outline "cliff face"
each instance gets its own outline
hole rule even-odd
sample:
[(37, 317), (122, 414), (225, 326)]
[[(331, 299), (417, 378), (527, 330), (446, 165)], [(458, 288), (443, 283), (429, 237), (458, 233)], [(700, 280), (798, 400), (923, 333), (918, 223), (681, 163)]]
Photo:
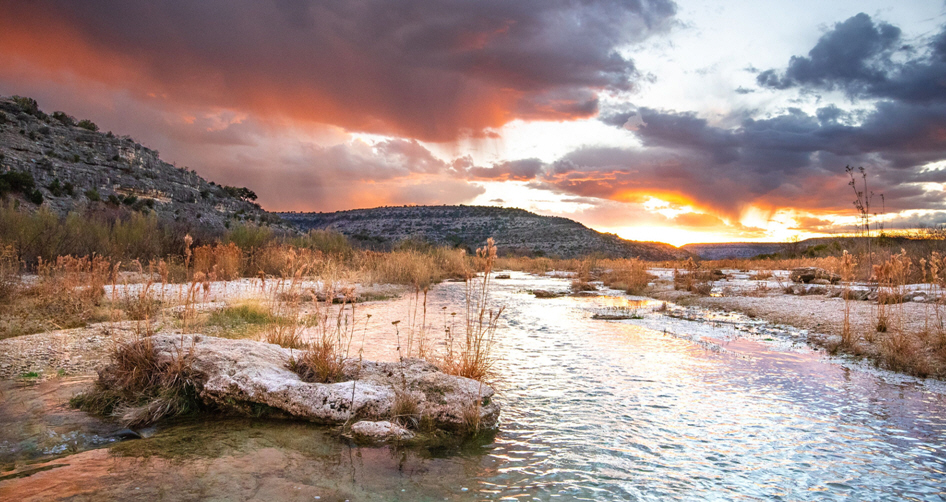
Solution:
[(217, 185), (184, 168), (178, 168), (161, 160), (158, 153), (135, 142), (132, 138), (99, 132), (94, 124), (85, 120), (79, 121), (61, 112), (50, 115), (40, 111), (35, 101), (25, 98), (0, 98), (0, 174), (28, 173), (36, 186), (29, 190), (6, 190), (28, 207), (34, 207), (38, 201), (61, 214), (87, 205), (113, 205), (139, 211), (154, 211), (163, 219), (187, 223), (210, 229), (222, 229), (229, 220), (278, 221), (250, 200), (256, 196), (249, 190)]
[(325, 213), (279, 213), (283, 220), (293, 223), (303, 229), (333, 229), (368, 247), (383, 249), (407, 238), (419, 238), (433, 243), (474, 249), (483, 245), (490, 236), (494, 238), (501, 253), (505, 253), (572, 258), (593, 255), (618, 258), (638, 257), (649, 260), (667, 260), (686, 256), (687, 253), (667, 244), (625, 240), (615, 235), (598, 232), (568, 218), (543, 216), (519, 209), (482, 206), (409, 206), (405, 207), (385, 207)]

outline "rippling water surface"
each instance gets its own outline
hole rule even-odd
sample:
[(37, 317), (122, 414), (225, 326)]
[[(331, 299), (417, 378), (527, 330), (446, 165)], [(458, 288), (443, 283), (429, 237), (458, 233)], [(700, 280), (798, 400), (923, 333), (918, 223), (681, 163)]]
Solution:
[[(774, 350), (775, 344), (737, 332), (730, 324), (715, 328), (647, 313), (642, 320), (608, 321), (590, 319), (596, 310), (628, 304), (624, 297), (535, 299), (525, 289), (566, 289), (566, 281), (513, 274), (512, 280), (495, 281), (494, 300), (506, 306), (499, 344), (499, 391), (503, 409), (500, 431), (492, 438), (445, 452), (352, 447), (308, 424), (239, 420), (179, 424), (160, 430), (152, 437), (56, 459), (61, 466), (27, 477), (0, 481), (0, 497), (103, 496), (120, 499), (397, 500), (694, 500), (829, 499), (870, 500), (946, 500), (946, 398), (917, 384), (890, 384), (874, 374), (850, 370), (807, 350)], [(366, 358), (396, 358), (392, 321), (408, 317), (410, 299), (361, 307), (357, 315), (373, 314), (366, 329)], [(437, 333), (463, 303), (463, 284), (438, 286), (427, 299), (428, 321)]]

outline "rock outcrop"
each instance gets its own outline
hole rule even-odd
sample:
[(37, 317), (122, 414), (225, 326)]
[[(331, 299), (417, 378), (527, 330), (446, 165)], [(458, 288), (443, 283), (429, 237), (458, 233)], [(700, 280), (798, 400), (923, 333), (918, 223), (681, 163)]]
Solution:
[(49, 115), (40, 110), (36, 102), (28, 98), (0, 96), (0, 174), (11, 172), (29, 175), (35, 184), (37, 200), (23, 199), (24, 207), (35, 208), (38, 202), (61, 215), (91, 205), (114, 211), (118, 208), (145, 213), (154, 212), (161, 220), (193, 225), (221, 232), (229, 222), (250, 221), (275, 224), (280, 220), (252, 201), (256, 196), (249, 189), (219, 185), (203, 178), (185, 167), (178, 167), (161, 160), (157, 151), (146, 148), (129, 137), (99, 131), (96, 125), (88, 121), (78, 121), (62, 112)]
[(168, 364), (184, 354), (202, 401), (219, 409), (252, 415), (263, 409), (271, 409), (277, 414), (324, 424), (339, 424), (357, 420), (379, 421), (393, 417), (396, 400), (412, 402), (417, 417), (423, 417), (437, 428), (452, 431), (464, 431), (472, 419), (483, 429), (496, 427), (500, 408), (492, 399), (495, 390), (481, 382), (445, 374), (428, 362), (418, 359), (410, 359), (397, 363), (345, 361), (345, 381), (327, 384), (303, 382), (288, 366), (293, 351), (276, 345), (247, 340), (233, 340), (200, 335), (154, 335), (152, 341), (159, 366)]

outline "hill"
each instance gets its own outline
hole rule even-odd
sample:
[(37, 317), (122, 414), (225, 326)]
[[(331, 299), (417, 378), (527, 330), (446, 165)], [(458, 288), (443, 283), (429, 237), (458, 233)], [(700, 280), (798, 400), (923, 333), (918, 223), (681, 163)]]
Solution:
[(665, 243), (629, 241), (612, 234), (598, 232), (570, 219), (561, 217), (543, 216), (520, 209), (483, 206), (461, 206), (418, 206), (384, 207), (325, 213), (278, 213), (283, 220), (294, 224), (303, 229), (333, 229), (344, 234), (357, 243), (369, 248), (386, 249), (405, 239), (416, 238), (440, 245), (448, 245), (473, 250), (483, 245), (490, 236), (494, 238), (501, 254), (514, 254), (571, 258), (593, 255), (617, 258), (637, 257), (648, 260), (669, 260), (689, 255), (685, 252)]
[(680, 248), (704, 259), (709, 260), (730, 259), (734, 258), (739, 259), (751, 258), (759, 255), (776, 253), (785, 250), (786, 243), (763, 243), (738, 242), (734, 243), (702, 243), (686, 244)]
[(95, 124), (87, 120), (78, 120), (62, 112), (47, 114), (40, 110), (35, 100), (16, 96), (0, 98), (0, 197), (13, 197), (27, 210), (44, 205), (60, 214), (82, 208), (118, 214), (134, 211), (156, 213), (161, 219), (204, 230), (221, 230), (232, 221), (278, 222), (277, 218), (264, 211), (254, 202), (256, 195), (246, 188), (224, 186), (208, 181), (186, 168), (179, 168), (161, 160), (157, 151), (146, 148), (129, 137), (100, 132)]
[[(832, 237), (817, 237), (795, 242), (771, 243), (706, 243), (685, 245), (680, 248), (706, 260), (759, 258), (772, 257), (782, 258), (840, 256), (845, 251), (861, 253), (868, 249), (868, 239), (864, 237), (841, 236)], [(883, 234), (871, 237), (870, 242), (874, 252), (885, 253), (894, 253), (904, 250), (916, 256), (924, 256), (934, 251), (942, 253), (946, 247), (945, 232), (940, 228), (920, 229), (899, 235)]]

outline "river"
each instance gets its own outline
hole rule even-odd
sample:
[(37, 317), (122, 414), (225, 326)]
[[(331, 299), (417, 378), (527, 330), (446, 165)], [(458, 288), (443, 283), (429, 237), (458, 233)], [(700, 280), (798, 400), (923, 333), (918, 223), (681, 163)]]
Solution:
[[(491, 300), (506, 307), (496, 349), (498, 399), (503, 409), (498, 432), (457, 447), (438, 449), (352, 446), (329, 430), (304, 423), (209, 417), (158, 427), (146, 439), (110, 442), (108, 424), (63, 407), (62, 401), (89, 380), (68, 378), (31, 385), (7, 383), (0, 408), (0, 461), (12, 462), (33, 459), (35, 473), (15, 477), (0, 470), (0, 500), (31, 500), (366, 500), (946, 500), (946, 397), (936, 388), (876, 371), (862, 371), (811, 350), (770, 326), (739, 319), (716, 324), (670, 318), (654, 311), (657, 303), (618, 294), (588, 298), (535, 299), (528, 289), (566, 290), (568, 281), (513, 273), (510, 280), (495, 280)], [(406, 318), (411, 298), (359, 306), (355, 322), (365, 322), (365, 357), (382, 360), (397, 357), (393, 321)], [(463, 304), (463, 284), (447, 283), (434, 288), (426, 302), (431, 331), (442, 331)], [(592, 319), (594, 313), (616, 308), (639, 309), (642, 318), (616, 321)]]

